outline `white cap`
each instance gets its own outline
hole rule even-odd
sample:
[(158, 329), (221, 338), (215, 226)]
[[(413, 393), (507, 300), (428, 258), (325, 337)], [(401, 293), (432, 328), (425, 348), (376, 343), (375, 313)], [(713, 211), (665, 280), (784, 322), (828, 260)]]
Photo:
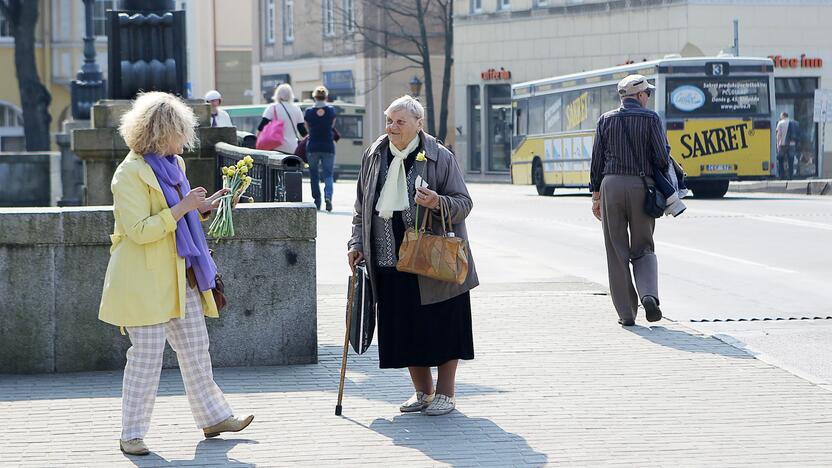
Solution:
[(205, 101), (210, 102), (208, 101), (218, 100), (222, 99), (222, 98), (221, 94), (217, 91), (215, 90), (211, 90), (206, 93), (204, 97)]
[(629, 96), (637, 94), (648, 89), (652, 90), (656, 88), (646, 80), (648, 79), (642, 75), (636, 75), (629, 75), (620, 81), (617, 86), (618, 92), (620, 96)]

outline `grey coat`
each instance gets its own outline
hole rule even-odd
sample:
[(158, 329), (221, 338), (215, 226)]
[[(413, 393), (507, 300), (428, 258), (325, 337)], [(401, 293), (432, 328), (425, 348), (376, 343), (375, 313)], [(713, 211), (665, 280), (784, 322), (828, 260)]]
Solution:
[[(428, 183), (428, 188), (435, 191), (447, 202), (455, 235), (468, 240), (465, 219), (471, 211), (473, 204), (464, 181), (461, 170), (453, 154), (430, 135), (420, 131), (419, 135), (422, 140), (426, 161), (424, 180)], [(360, 251), (364, 255), (375, 295), (376, 288), (375, 267), (372, 255), (372, 219), (375, 209), (375, 197), (380, 168), (380, 159), (387, 156), (389, 141), (387, 135), (382, 135), (364, 153), (357, 186), (357, 195), (354, 210), (352, 235), (348, 243), (348, 251)], [(469, 244), (468, 249), (469, 271), (465, 282), (461, 285), (420, 276), (418, 278), (422, 305), (437, 303), (453, 298), (470, 290), (479, 284)], [(444, 233), (438, 210), (433, 210), (433, 229), (436, 234)]]

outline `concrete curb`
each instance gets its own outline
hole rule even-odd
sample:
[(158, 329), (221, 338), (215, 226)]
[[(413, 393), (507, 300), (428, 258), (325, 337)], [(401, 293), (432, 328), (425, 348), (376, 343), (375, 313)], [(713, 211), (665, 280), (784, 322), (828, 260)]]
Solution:
[(756, 192), (805, 195), (832, 195), (832, 179), (821, 179), (817, 180), (776, 181), (730, 182), (729, 192)]

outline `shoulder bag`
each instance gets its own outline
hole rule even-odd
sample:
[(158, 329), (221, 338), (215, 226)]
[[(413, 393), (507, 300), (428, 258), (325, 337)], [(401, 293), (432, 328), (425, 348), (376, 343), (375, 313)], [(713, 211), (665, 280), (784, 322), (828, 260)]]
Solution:
[[(645, 194), (644, 209), (646, 214), (653, 218), (661, 218), (664, 214), (666, 207), (666, 200), (663, 194), (653, 185), (648, 184), (645, 174), (642, 172), (640, 176), (645, 189)], [(637, 154), (635, 145), (632, 141), (626, 119), (623, 115), (619, 115), (624, 129), (624, 133), (634, 157)], [(653, 166), (655, 171), (655, 164)]]
[(274, 119), (269, 122), (262, 130), (257, 138), (256, 145), (256, 149), (261, 150), (273, 150), (282, 145), (285, 140), (284, 133), (284, 122), (276, 116), (276, 108), (274, 108)]
[[(445, 233), (441, 235), (432, 234), (432, 217), (430, 213), (431, 209), (426, 209), (421, 227), (411, 228), (406, 231), (399, 252), (399, 257), (396, 267), (397, 271), (412, 273), (438, 280), (459, 284), (464, 283), (467, 277), (469, 266), (467, 250), (467, 240), (454, 236), (450, 213), (444, 200), (440, 197), (440, 214)], [(418, 220), (418, 204), (417, 206), (417, 224)]]

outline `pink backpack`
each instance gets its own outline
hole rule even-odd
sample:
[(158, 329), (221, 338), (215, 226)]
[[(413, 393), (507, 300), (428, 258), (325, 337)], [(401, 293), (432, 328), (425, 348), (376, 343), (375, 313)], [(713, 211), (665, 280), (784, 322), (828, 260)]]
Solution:
[(277, 118), (276, 109), (274, 111), (274, 117), (263, 129), (257, 139), (256, 144), (256, 149), (261, 150), (274, 150), (285, 142), (284, 133), (284, 122)]

